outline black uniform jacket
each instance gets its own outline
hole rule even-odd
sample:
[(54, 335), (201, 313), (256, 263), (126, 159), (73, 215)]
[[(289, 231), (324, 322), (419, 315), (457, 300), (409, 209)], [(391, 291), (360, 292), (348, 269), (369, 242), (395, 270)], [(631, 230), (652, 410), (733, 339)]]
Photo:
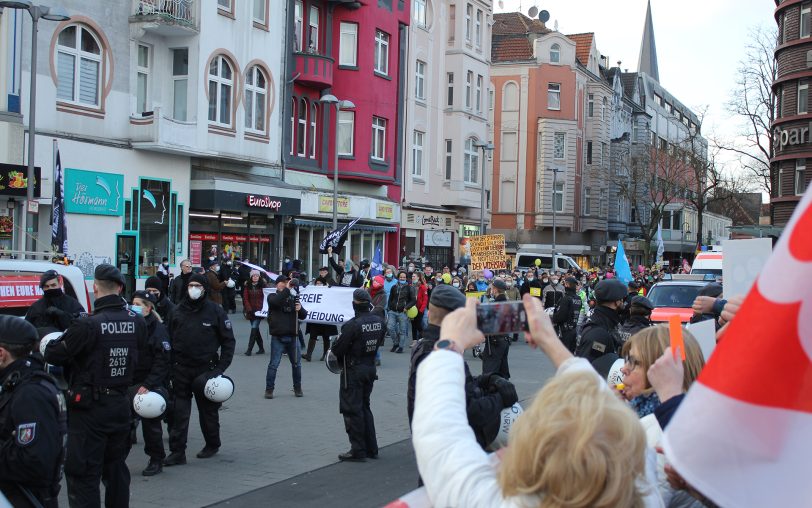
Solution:
[(357, 364), (365, 364), (374, 366), (374, 361), (378, 347), (382, 345), (386, 331), (386, 325), (383, 318), (379, 314), (366, 311), (356, 312), (356, 316), (342, 326), (341, 334), (333, 345), (331, 349), (339, 360), (346, 360), (348, 367)]
[(171, 358), (171, 342), (165, 326), (153, 314), (149, 314), (145, 319), (148, 333), (148, 345), (145, 351), (141, 351), (134, 375), (134, 380), (136, 384), (145, 386), (151, 390), (165, 385), (168, 378)]
[(618, 328), (620, 318), (617, 312), (607, 307), (599, 305), (595, 307), (594, 312), (583, 327), (581, 339), (576, 350), (576, 356), (583, 357), (591, 362), (607, 353), (617, 353), (621, 343)]
[(222, 307), (203, 296), (199, 300), (184, 299), (182, 303), (175, 308), (167, 327), (171, 338), (172, 361), (188, 367), (198, 367), (208, 364), (223, 373), (231, 364), (236, 345), (231, 322)]

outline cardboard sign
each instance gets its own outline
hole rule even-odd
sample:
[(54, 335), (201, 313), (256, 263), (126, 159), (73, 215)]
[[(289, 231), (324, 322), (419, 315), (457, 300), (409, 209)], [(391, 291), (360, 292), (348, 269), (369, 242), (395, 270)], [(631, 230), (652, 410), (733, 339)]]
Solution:
[(696, 339), (699, 344), (706, 362), (716, 347), (716, 330), (714, 320), (707, 320), (696, 323), (686, 325), (686, 330), (690, 332)]
[[(355, 316), (352, 304), (353, 292), (358, 288), (317, 286), (314, 285), (299, 289), (299, 299), (302, 306), (307, 312), (307, 317), (302, 321), (312, 323), (332, 324), (341, 325)], [(268, 310), (267, 295), (276, 292), (276, 287), (264, 288), (264, 299), (262, 311), (254, 313), (258, 316), (267, 317)]]
[(677, 349), (680, 349), (680, 357), (683, 362), (686, 358), (683, 333), (680, 316), (678, 315), (671, 315), (669, 319), (670, 343), (671, 349), (675, 359), (677, 354)]
[(532, 296), (537, 297), (541, 297), (541, 295), (542, 289), (538, 287), (532, 287), (528, 289), (531, 295)]
[(505, 237), (501, 234), (495, 234), (491, 235), (482, 235), (469, 238), (471, 259), (470, 268), (471, 271), (481, 271), (486, 269), (495, 270), (508, 270), (505, 248)]
[(727, 298), (738, 295), (745, 296), (753, 285), (772, 252), (772, 240), (767, 238), (759, 239), (731, 240), (722, 241), (723, 249), (723, 276), (724, 294)]
[(33, 276), (29, 275), (19, 276), (8, 275), (6, 276), (0, 276), (0, 308), (13, 307), (28, 307), (43, 296), (43, 292), (39, 285), (39, 276)]

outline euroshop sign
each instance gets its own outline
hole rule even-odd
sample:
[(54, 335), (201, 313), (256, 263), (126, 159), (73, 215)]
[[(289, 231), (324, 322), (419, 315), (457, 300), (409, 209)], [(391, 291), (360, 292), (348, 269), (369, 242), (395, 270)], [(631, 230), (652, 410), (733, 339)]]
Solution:
[(277, 212), (281, 210), (282, 206), (281, 200), (268, 196), (248, 194), (246, 197), (246, 203), (251, 208), (261, 208), (271, 210)]
[(800, 145), (804, 145), (810, 142), (810, 131), (812, 131), (812, 121), (808, 127), (799, 127), (786, 129), (776, 128), (774, 130), (773, 145), (777, 153), (788, 147)]

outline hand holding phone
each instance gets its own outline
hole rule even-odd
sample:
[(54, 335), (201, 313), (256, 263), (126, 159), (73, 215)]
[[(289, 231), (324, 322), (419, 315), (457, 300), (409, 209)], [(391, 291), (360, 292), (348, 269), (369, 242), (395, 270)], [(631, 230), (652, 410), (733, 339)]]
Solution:
[(504, 335), (522, 332), (527, 330), (527, 318), (524, 306), (521, 301), (503, 301), (505, 302), (484, 303), (477, 306), (476, 314), (477, 316), (477, 328), (485, 335)]

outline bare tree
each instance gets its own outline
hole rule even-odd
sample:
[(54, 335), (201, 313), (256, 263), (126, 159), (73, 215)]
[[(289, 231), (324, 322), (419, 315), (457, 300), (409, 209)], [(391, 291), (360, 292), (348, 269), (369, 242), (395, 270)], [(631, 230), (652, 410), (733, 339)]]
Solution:
[(773, 154), (773, 140), (771, 134), (771, 125), (774, 119), (776, 99), (772, 91), (772, 85), (776, 77), (776, 65), (774, 53), (777, 37), (777, 28), (756, 27), (752, 31), (746, 54), (739, 64), (736, 85), (727, 104), (728, 112), (742, 120), (741, 136), (734, 140), (715, 140), (715, 144), (721, 149), (738, 155), (740, 163), (748, 176), (764, 191), (771, 195), (770, 160)]

